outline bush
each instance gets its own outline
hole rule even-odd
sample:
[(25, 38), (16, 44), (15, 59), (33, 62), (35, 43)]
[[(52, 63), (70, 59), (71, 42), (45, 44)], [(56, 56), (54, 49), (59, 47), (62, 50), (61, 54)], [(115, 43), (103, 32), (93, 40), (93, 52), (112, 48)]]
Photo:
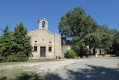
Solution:
[(68, 58), (76, 58), (77, 56), (78, 55), (74, 52), (76, 51), (71, 50), (67, 50), (65, 57)]

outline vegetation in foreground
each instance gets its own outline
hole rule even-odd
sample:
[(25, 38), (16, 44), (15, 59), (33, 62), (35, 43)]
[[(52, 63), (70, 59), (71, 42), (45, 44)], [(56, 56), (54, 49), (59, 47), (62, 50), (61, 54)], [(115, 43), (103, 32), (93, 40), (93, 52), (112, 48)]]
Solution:
[[(47, 79), (49, 75), (50, 74), (48, 74), (44, 76), (41, 74), (44, 74), (44, 72), (43, 72), (39, 74), (33, 71), (25, 71), (30, 68), (24, 67), (18, 66), (20, 67), (16, 66), (18, 67), (15, 67), (11, 69), (4, 69), (4, 66), (3, 69), (0, 69), (0, 80), (47, 80)], [(14, 62), (4, 63), (0, 63), (1, 68), (3, 66), (17, 65), (25, 63), (29, 63), (33, 64), (31, 63), (44, 62), (57, 61), (61, 61), (57, 59), (41, 59), (43, 60), (39, 59), (31, 59), (33, 60), (28, 60), (24, 62)]]
[(14, 69), (4, 70), (0, 70), (0, 75), (1, 73), (0, 78), (0, 80), (46, 80), (45, 77), (42, 76), (35, 73), (36, 72), (27, 71), (23, 71), (23, 69), (16, 68)]

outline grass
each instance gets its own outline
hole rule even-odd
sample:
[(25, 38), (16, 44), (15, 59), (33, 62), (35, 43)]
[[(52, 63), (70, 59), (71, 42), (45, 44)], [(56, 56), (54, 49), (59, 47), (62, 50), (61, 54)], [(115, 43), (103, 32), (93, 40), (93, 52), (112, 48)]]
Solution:
[[(39, 75), (41, 74), (36, 74), (36, 72), (28, 71), (24, 71), (25, 68), (23, 67), (15, 67), (11, 69), (0, 69), (0, 80), (45, 80), (45, 78), (41, 76)], [(15, 65), (24, 63), (28, 63), (41, 62), (47, 62), (56, 61), (60, 61), (62, 60), (54, 59), (33, 59), (23, 62), (11, 62), (7, 63), (9, 62), (0, 63), (0, 66), (4, 66), (2, 67), (10, 65)]]
[(25, 71), (21, 68), (13, 68), (15, 69), (1, 70), (0, 71), (0, 80), (45, 80), (45, 78), (37, 74), (36, 73), (36, 72), (29, 71)]
[(0, 74), (1, 77), (5, 77), (9, 79), (13, 78), (15, 75), (16, 74), (23, 72), (23, 69), (19, 68), (13, 68), (15, 69), (10, 69), (0, 70), (0, 72), (1, 76)]
[(117, 65), (119, 69), (119, 62)]

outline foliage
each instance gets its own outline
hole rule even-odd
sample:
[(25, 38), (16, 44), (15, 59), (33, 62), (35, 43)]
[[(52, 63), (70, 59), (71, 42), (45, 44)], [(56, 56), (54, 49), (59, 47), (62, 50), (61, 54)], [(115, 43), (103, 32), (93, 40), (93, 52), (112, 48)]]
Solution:
[(24, 72), (20, 73), (16, 75), (15, 74), (15, 78), (11, 80), (46, 80), (44, 77), (40, 76), (39, 75), (32, 72), (33, 73), (29, 72), (31, 73), (27, 72)]
[(67, 50), (65, 57), (68, 58), (76, 58), (77, 56), (77, 54), (72, 50)]
[(96, 30), (98, 25), (97, 25), (96, 21), (93, 20), (90, 15), (86, 15), (85, 11), (81, 8), (80, 7), (76, 7), (78, 8), (75, 8), (67, 13), (62, 17), (60, 23), (59, 21), (59, 26), (58, 26), (60, 34), (64, 37), (68, 39), (70, 37), (72, 40), (71, 41), (73, 45), (72, 47), (77, 53), (78, 55), (81, 49), (85, 49), (88, 44), (87, 45), (87, 41), (85, 41), (85, 37), (86, 35), (91, 33), (95, 31)]
[[(0, 80), (46, 80), (45, 77), (43, 77), (40, 73), (39, 75), (34, 72), (30, 71), (24, 71), (23, 69), (19, 68), (15, 68), (15, 69), (1, 70), (0, 73), (3, 73), (0, 77)], [(5, 72), (3, 72), (3, 71), (4, 71)]]
[[(88, 42), (88, 46), (89, 44), (90, 48), (98, 48), (109, 49), (110, 46), (111, 48), (112, 43), (111, 42), (111, 38), (109, 34), (110, 29), (109, 31), (108, 27), (104, 26), (99, 26), (96, 31), (90, 34), (88, 34), (85, 36), (85, 40), (89, 41)], [(106, 29), (108, 30), (105, 30)]]
[(27, 36), (27, 31), (24, 27), (22, 23), (19, 24), (19, 26), (18, 24), (16, 28), (15, 26), (15, 31), (13, 32), (9, 31), (9, 27), (7, 25), (5, 29), (6, 30), (2, 30), (3, 32), (3, 34), (0, 38), (0, 62), (11, 62), (22, 61), (26, 61), (31, 54), (31, 51), (32, 47), (30, 43), (30, 37)]
[(118, 32), (114, 29), (109, 29), (108, 26), (104, 25), (100, 25), (96, 23), (96, 22), (93, 18), (92, 19), (90, 15), (87, 15), (83, 9), (79, 7), (77, 7), (70, 11), (65, 14), (61, 19), (61, 21), (60, 21), (58, 26), (60, 34), (67, 39), (70, 39), (72, 43), (72, 49), (79, 55), (84, 53), (82, 52), (85, 52), (87, 48), (85, 47), (88, 46), (89, 46), (89, 49), (94, 49), (98, 48), (101, 49), (105, 49), (108, 53), (112, 53), (118, 55), (119, 55), (119, 32)]
[(17, 27), (15, 27), (14, 37), (15, 35), (14, 41), (17, 42), (15, 43), (20, 45), (16, 45), (14, 46), (15, 52), (16, 53), (21, 54), (25, 54), (27, 58), (31, 55), (31, 50), (32, 48), (30, 42), (30, 38), (31, 37), (27, 36), (27, 28), (26, 30), (21, 22), (18, 26), (17, 24)]
[(111, 49), (113, 49), (109, 52), (112, 54), (116, 54), (114, 55), (119, 56), (119, 31), (115, 33), (117, 34), (114, 35), (113, 43)]
[(82, 8), (78, 7), (70, 11), (62, 17), (60, 22), (59, 23), (59, 27), (58, 25), (59, 31), (61, 34), (63, 36), (67, 38), (68, 37), (72, 37), (76, 36), (81, 38), (82, 37), (86, 34), (92, 32), (96, 29), (96, 22), (92, 19), (90, 15), (87, 16), (85, 12)]
[(0, 80), (7, 80), (7, 77), (5, 76), (4, 75), (5, 70), (4, 72), (4, 70), (0, 70)]

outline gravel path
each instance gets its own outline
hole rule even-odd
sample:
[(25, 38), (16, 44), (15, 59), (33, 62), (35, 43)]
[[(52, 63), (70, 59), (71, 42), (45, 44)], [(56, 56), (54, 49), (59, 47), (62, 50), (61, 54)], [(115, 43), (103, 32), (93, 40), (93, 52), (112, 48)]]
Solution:
[(50, 74), (55, 72), (56, 71), (61, 69), (65, 67), (74, 63), (76, 63), (80, 61), (84, 61), (85, 60), (73, 59), (67, 60), (69, 59), (60, 61), (48, 62), (44, 62), (34, 66), (32, 66), (25, 70), (30, 71), (36, 71), (38, 75), (39, 74), (45, 75), (50, 73)]
[(51, 76), (49, 80), (119, 80), (119, 69), (117, 69), (117, 63), (119, 63), (119, 57), (112, 57), (110, 58), (97, 58), (91, 59), (84, 61), (79, 61), (78, 63), (70, 65), (71, 66), (65, 67), (65, 68), (58, 71), (54, 73), (55, 74)]
[(17, 68), (20, 69), (21, 68), (25, 70), (26, 71), (34, 71), (38, 74), (45, 75), (50, 73), (54, 73), (54, 72), (63, 68), (71, 64), (76, 63), (80, 61), (84, 61), (85, 60), (75, 59), (63, 59), (65, 60), (58, 61), (44, 62), (38, 62), (24, 63), (24, 62), (19, 64), (15, 64), (5, 65), (0, 66), (0, 71), (1, 69), (4, 70), (9, 69), (13, 69)]

